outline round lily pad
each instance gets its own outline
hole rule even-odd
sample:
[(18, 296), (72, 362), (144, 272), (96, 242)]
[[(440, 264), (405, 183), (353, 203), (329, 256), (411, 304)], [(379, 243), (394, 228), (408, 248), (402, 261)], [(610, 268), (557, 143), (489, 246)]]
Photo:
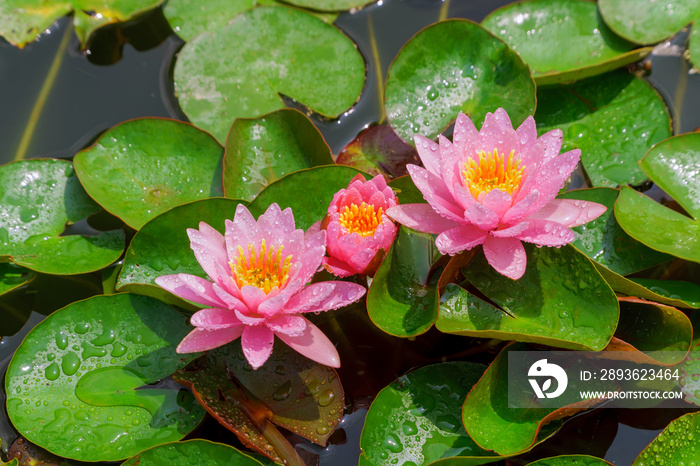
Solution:
[(616, 34), (629, 40), (641, 44), (651, 44), (659, 42), (673, 35), (689, 23), (700, 16), (700, 0), (669, 0), (665, 1), (647, 0), (598, 0), (598, 8), (603, 19)]
[(634, 45), (615, 35), (605, 24), (598, 13), (596, 3), (588, 0), (532, 0), (510, 4), (489, 14), (482, 23), (484, 27), (506, 42), (530, 67), (536, 82), (540, 85), (574, 81), (618, 68), (639, 60), (651, 52), (651, 48), (634, 50)]
[(144, 225), (134, 237), (125, 255), (123, 265), (117, 281), (117, 288), (121, 291), (131, 292), (154, 297), (166, 302), (190, 309), (196, 309), (193, 305), (173, 295), (154, 283), (156, 278), (163, 275), (183, 273), (206, 277), (190, 246), (190, 241), (187, 232), (188, 228), (198, 228), (201, 221), (223, 233), (225, 219), (233, 219), (237, 205), (245, 201), (222, 198), (212, 198), (197, 201), (176, 207), (156, 217)]
[(127, 0), (96, 2), (87, 2), (83, 0), (43, 1), (31, 0), (0, 0), (0, 35), (10, 42), (20, 47), (37, 39), (39, 35), (44, 33), (54, 21), (72, 12), (75, 32), (84, 46), (92, 33), (98, 28), (107, 24), (129, 20), (142, 13), (160, 5), (165, 0)]
[(12, 290), (26, 283), (33, 278), (34, 278), (35, 274), (28, 270), (11, 263), (0, 263), (0, 294), (2, 294)]
[(14, 262), (29, 269), (45, 273), (70, 275), (91, 272), (102, 268), (117, 260), (124, 249), (124, 231), (102, 232), (93, 236), (63, 235), (66, 227), (100, 210), (99, 206), (86, 194), (70, 162), (62, 160), (34, 159), (0, 166), (0, 256), (8, 257)]
[(8, 413), (15, 427), (29, 440), (60, 456), (85, 461), (113, 461), (127, 458), (151, 446), (180, 439), (195, 428), (205, 413), (191, 394), (183, 389), (147, 386), (168, 376), (191, 361), (197, 354), (179, 355), (174, 348), (189, 331), (185, 317), (166, 305), (154, 299), (136, 295), (118, 294), (92, 298), (74, 303), (52, 314), (30, 332), (17, 350), (7, 370), (6, 385)]
[(406, 142), (413, 145), (413, 135), (418, 134), (433, 139), (453, 122), (460, 111), (470, 116), (473, 121), (481, 122), (487, 113), (502, 107), (507, 111), (513, 123), (517, 125), (534, 112), (536, 103), (534, 82), (527, 66), (505, 43), (474, 22), (462, 19), (454, 19), (436, 23), (422, 30), (405, 44), (390, 66), (387, 77), (385, 92), (385, 107), (388, 120), (395, 132)]
[(251, 200), (269, 184), (290, 173), (295, 171), (320, 165), (334, 164), (330, 149), (320, 132), (304, 114), (294, 109), (282, 109), (258, 118), (237, 118), (233, 124), (227, 138), (224, 162), (224, 189), (227, 197)]
[(189, 441), (169, 443), (151, 448), (136, 455), (123, 463), (122, 466), (190, 466), (194, 464), (207, 465), (254, 466), (262, 466), (260, 462), (253, 458), (228, 445), (200, 439), (187, 440)]
[(336, 28), (309, 14), (299, 10), (281, 7), (260, 7), (245, 11), (235, 17), (224, 28), (199, 35), (185, 45), (179, 53), (174, 72), (175, 91), (182, 109), (193, 123), (210, 132), (220, 141), (224, 141), (234, 119), (241, 117), (256, 117), (285, 107), (281, 94), (296, 100), (321, 115), (335, 118), (351, 107), (359, 98), (365, 79), (364, 61), (353, 43)]
[(167, 119), (145, 118), (125, 122), (110, 129), (92, 146), (78, 153), (74, 160), (76, 172), (87, 192), (107, 210), (135, 229), (139, 229), (149, 220), (175, 206), (199, 199), (222, 195), (222, 167), (223, 149), (210, 135), (186, 123)]
[(289, 3), (300, 7), (323, 11), (345, 11), (361, 7), (370, 3), (372, 3), (376, 0), (290, 0)]
[(491, 457), (490, 461), (494, 461), (494, 454), (479, 448), (464, 430), (460, 418), (462, 402), (471, 388), (479, 379), (485, 370), (484, 366), (468, 362), (449, 362), (422, 367), (401, 377), (380, 392), (374, 400), (366, 417), (360, 443), (362, 451), (359, 466), (380, 466), (390, 464), (424, 465), (449, 456), (472, 456)]
[(641, 452), (632, 466), (653, 466), (674, 465), (691, 464), (700, 460), (700, 455), (697, 449), (697, 439), (700, 434), (700, 413), (688, 413), (673, 421)]
[[(638, 165), (639, 158), (655, 144), (670, 136), (672, 132), (670, 115), (660, 95), (644, 80), (623, 71), (617, 71), (566, 86), (541, 89), (538, 93), (538, 107), (535, 116), (539, 134), (558, 128), (564, 132), (562, 152), (577, 148), (582, 151), (581, 162), (593, 186), (612, 186), (642, 183), (647, 178)], [(639, 114), (646, 116), (640, 120)]]
[(528, 464), (528, 466), (612, 466), (611, 464), (603, 459), (585, 455), (563, 455), (555, 457), (544, 458)]
[(202, 32), (213, 31), (224, 27), (231, 18), (252, 7), (257, 3), (253, 0), (168, 0), (163, 7), (163, 13), (173, 29), (183, 40), (188, 41)]

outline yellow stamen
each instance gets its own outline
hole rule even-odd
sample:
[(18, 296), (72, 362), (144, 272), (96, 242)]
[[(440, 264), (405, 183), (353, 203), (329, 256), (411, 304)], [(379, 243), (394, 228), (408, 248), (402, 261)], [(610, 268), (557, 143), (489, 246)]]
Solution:
[(487, 193), (494, 189), (499, 189), (510, 194), (516, 193), (520, 186), (524, 169), (520, 164), (521, 160), (514, 157), (514, 151), (511, 151), (507, 158), (500, 154), (496, 148), (492, 153), (487, 153), (481, 150), (478, 154), (478, 163), (473, 159), (469, 159), (467, 163), (462, 164), (462, 175), (465, 186), (469, 188), (472, 195), (477, 199), (483, 193)]
[(358, 233), (363, 237), (372, 236), (378, 226), (382, 223), (383, 209), (380, 207), (375, 213), (375, 207), (362, 202), (359, 207), (354, 203), (344, 208), (341, 212), (339, 218), (340, 225), (350, 233)]
[(238, 256), (234, 261), (229, 263), (235, 281), (239, 287), (247, 285), (255, 286), (261, 289), (267, 294), (274, 288), (283, 288), (286, 284), (289, 278), (289, 272), (291, 265), (292, 256), (288, 255), (282, 261), (282, 254), (283, 246), (267, 248), (265, 239), (262, 239), (260, 248), (257, 254), (253, 244), (248, 244), (248, 254), (246, 255), (242, 246), (238, 246)]

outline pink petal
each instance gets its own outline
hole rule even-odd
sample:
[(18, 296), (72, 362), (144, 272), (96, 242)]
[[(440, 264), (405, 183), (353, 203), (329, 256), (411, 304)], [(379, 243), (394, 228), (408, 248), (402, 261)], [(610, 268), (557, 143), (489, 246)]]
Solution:
[(244, 326), (241, 325), (232, 327), (215, 329), (195, 328), (181, 341), (176, 350), (177, 353), (190, 353), (210, 350), (224, 345), (239, 338), (243, 331)]
[(307, 320), (306, 323), (307, 327), (303, 334), (299, 336), (293, 337), (280, 333), (276, 335), (293, 349), (308, 358), (321, 364), (336, 368), (340, 366), (340, 361), (338, 353), (334, 345), (314, 324)]
[(255, 286), (250, 285), (246, 285), (241, 288), (241, 295), (242, 301), (245, 305), (248, 310), (248, 312), (253, 314), (258, 312), (258, 308), (262, 302), (264, 302), (267, 298), (267, 294), (261, 289)]
[(230, 271), (228, 255), (226, 251), (223, 235), (216, 231), (218, 237), (213, 237), (194, 229), (188, 229), (187, 232), (191, 242), (191, 247), (197, 260), (209, 277), (215, 282), (223, 282), (230, 279)]
[(342, 278), (350, 276), (360, 272), (356, 270), (343, 260), (336, 257), (325, 257), (323, 264), (324, 268), (334, 275)]
[(406, 204), (402, 205), (398, 205), (387, 210), (387, 216), (398, 223), (418, 231), (434, 234), (440, 233), (446, 230), (460, 225), (460, 223), (446, 218), (435, 212), (429, 204)]
[(481, 200), (481, 204), (495, 214), (500, 220), (504, 215), (512, 206), (512, 198), (510, 194), (499, 189), (494, 189), (485, 194)]
[(524, 197), (516, 202), (501, 218), (501, 222), (508, 225), (519, 222), (524, 218), (531, 214), (535, 209), (535, 205), (540, 198), (540, 194), (537, 190), (533, 190)]
[(225, 303), (225, 307), (231, 309), (247, 310), (247, 306), (240, 300), (241, 293), (234, 281), (231, 279), (229, 279), (230, 288), (233, 290), (229, 291), (221, 287), (215, 282), (212, 287), (217, 296)]
[(566, 199), (554, 199), (536, 212), (530, 215), (528, 219), (535, 219), (550, 220), (561, 224), (567, 227), (573, 227), (585, 224), (593, 220), (603, 214), (608, 209), (603, 205), (598, 203), (586, 201)]
[(186, 300), (201, 304), (206, 306), (219, 307), (226, 307), (225, 303), (219, 298), (213, 288), (213, 283), (200, 277), (186, 274), (178, 274), (176, 275), (167, 275), (158, 277), (154, 280), (158, 285), (170, 292)]
[(460, 112), (457, 117), (454, 128), (453, 135), (453, 141), (459, 150), (465, 147), (467, 141), (476, 139), (480, 134), (469, 117)]
[(528, 222), (525, 221), (510, 227), (502, 229), (494, 230), (490, 231), (489, 234), (495, 237), (500, 238), (514, 237), (518, 235), (524, 231), (528, 228)]
[(525, 120), (516, 130), (516, 132), (520, 140), (523, 150), (527, 148), (534, 144), (537, 138), (537, 134), (536, 125), (533, 116), (528, 116)]
[(487, 232), (473, 225), (462, 225), (442, 232), (436, 239), (436, 245), (441, 254), (448, 254), (453, 255), (472, 248), (477, 245), (482, 244), (487, 236)]
[(247, 313), (236, 310), (234, 312), (236, 317), (245, 325), (252, 326), (259, 325), (265, 323), (268, 317), (262, 317), (255, 315), (251, 315)]
[(342, 281), (328, 281), (310, 284), (294, 295), (288, 301), (284, 311), (285, 314), (294, 314), (306, 312), (317, 312), (340, 308), (358, 300), (365, 294), (366, 290), (363, 286), (353, 283)]
[(529, 175), (527, 180), (522, 189), (527, 191), (534, 190), (538, 191), (540, 195), (539, 199), (533, 205), (533, 212), (539, 209), (555, 198), (559, 191), (563, 186), (577, 165), (579, 160), (581, 151), (576, 149), (559, 156), (547, 162), (544, 166), (538, 167), (537, 172)]
[(244, 355), (251, 366), (256, 369), (263, 365), (268, 359), (272, 352), (274, 340), (274, 334), (270, 329), (263, 325), (257, 326), (246, 326), (243, 331), (241, 339), (242, 347)]
[(482, 230), (490, 230), (498, 226), (499, 218), (494, 212), (481, 204), (475, 203), (465, 210), (464, 215), (465, 219)]
[(522, 232), (515, 237), (520, 240), (531, 243), (546, 246), (561, 246), (572, 242), (575, 238), (573, 231), (561, 224), (549, 220), (531, 219), (527, 220), (528, 227)]
[(416, 135), (415, 134), (414, 139), (415, 146), (419, 156), (424, 166), (428, 171), (437, 176), (440, 176), (440, 154), (439, 145), (424, 136)]
[(493, 114), (487, 113), (484, 123), (480, 131), (481, 142), (480, 149), (488, 153), (497, 148), (500, 154), (508, 155), (511, 151), (515, 151), (518, 155), (521, 146), (519, 138), (517, 134), (513, 128), (509, 118), (503, 109), (499, 109)]
[(488, 235), (483, 244), (484, 253), (489, 264), (497, 271), (507, 277), (516, 280), (522, 277), (526, 269), (527, 263), (527, 257), (523, 246), (520, 240), (513, 238), (498, 238)]
[(306, 320), (302, 317), (294, 315), (280, 315), (269, 320), (266, 325), (271, 330), (276, 334), (282, 334), (294, 337), (295, 336), (301, 336), (306, 329)]
[(432, 206), (435, 211), (444, 216), (459, 221), (462, 217), (462, 208), (455, 203), (453, 194), (447, 189), (441, 179), (424, 169), (408, 163), (406, 167), (415, 185), (421, 192), (426, 201)]
[(368, 266), (376, 254), (378, 249), (370, 248), (362, 249), (351, 256), (348, 260), (348, 264), (360, 273), (362, 273)]
[(241, 325), (241, 320), (236, 317), (236, 316), (233, 310), (221, 308), (207, 308), (199, 311), (192, 315), (190, 322), (194, 327), (202, 327), (210, 329), (222, 328), (226, 328), (234, 326)]
[(239, 256), (238, 245), (242, 245), (244, 250), (247, 251), (247, 245), (259, 241), (258, 238), (259, 237), (257, 223), (246, 207), (240, 203), (237, 207), (233, 222), (229, 220), (225, 220), (225, 239), (228, 257), (232, 259)]

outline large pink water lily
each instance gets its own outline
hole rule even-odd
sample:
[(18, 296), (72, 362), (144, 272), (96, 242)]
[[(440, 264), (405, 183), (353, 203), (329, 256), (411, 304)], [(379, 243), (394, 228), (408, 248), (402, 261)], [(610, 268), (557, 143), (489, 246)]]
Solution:
[(196, 312), (190, 320), (195, 327), (177, 347), (177, 352), (186, 353), (210, 350), (230, 342), (240, 337), (244, 355), (253, 368), (259, 368), (271, 354), (275, 335), (292, 348), (312, 360), (333, 367), (340, 367), (339, 355), (331, 342), (314, 324), (299, 314), (329, 310), (344, 306), (362, 298), (365, 288), (357, 284), (339, 281), (308, 283), (319, 268), (325, 252), (325, 230), (306, 234), (302, 229), (295, 229), (295, 223), (291, 209), (280, 210), (278, 204), (272, 204), (257, 221), (243, 205), (238, 205), (233, 221), (225, 220), (225, 236), (205, 223), (201, 222), (198, 229), (187, 230), (195, 256), (212, 281), (188, 274), (167, 275), (156, 278), (156, 283), (177, 296), (209, 307)]
[(329, 207), (324, 223), (327, 233), (327, 245), (328, 257), (324, 258), (324, 267), (337, 276), (343, 277), (356, 274), (373, 275), (381, 260), (390, 247), (397, 232), (397, 227), (385, 214), (387, 209), (397, 205), (395, 194), (387, 184), (383, 176), (379, 175), (368, 181), (359, 173), (352, 179), (347, 188), (336, 193)]
[(600, 204), (576, 200), (554, 199), (578, 163), (580, 156), (579, 149), (559, 154), (562, 142), (562, 130), (552, 130), (538, 138), (534, 119), (530, 116), (515, 130), (503, 108), (488, 114), (479, 132), (467, 115), (460, 113), (455, 124), (453, 142), (440, 135), (438, 144), (422, 136), (415, 136), (416, 147), (425, 168), (408, 164), (408, 173), (429, 204), (405, 204), (388, 209), (387, 214), (396, 221), (419, 231), (437, 234), (436, 245), (441, 253), (453, 255), (481, 244), (490, 265), (500, 273), (513, 279), (521, 278), (526, 268), (526, 255), (522, 241), (544, 246), (560, 246), (574, 241), (574, 234), (569, 228), (589, 222), (605, 212), (606, 208)]

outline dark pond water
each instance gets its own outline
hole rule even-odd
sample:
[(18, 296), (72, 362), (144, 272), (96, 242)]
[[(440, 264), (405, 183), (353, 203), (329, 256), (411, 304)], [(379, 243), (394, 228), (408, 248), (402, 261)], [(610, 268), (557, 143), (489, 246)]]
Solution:
[[(0, 142), (0, 163), (10, 162), (17, 155), (23, 136), (27, 139), (26, 158), (41, 157), (69, 158), (96, 139), (107, 128), (126, 120), (147, 115), (185, 119), (173, 94), (171, 80), (174, 57), (183, 43), (172, 31), (159, 10), (131, 23), (106, 28), (98, 33), (87, 51), (81, 51), (67, 18), (62, 19), (38, 41), (20, 50), (0, 40)], [(404, 43), (423, 27), (437, 21), (446, 5), (438, 1), (422, 0), (385, 0), (354, 13), (342, 14), (335, 23), (357, 43), (367, 63), (367, 82), (361, 101), (337, 121), (324, 121), (312, 117), (335, 154), (367, 125), (382, 120), (379, 86), (391, 61)], [(682, 414), (677, 409), (645, 411), (598, 409), (568, 420), (561, 432), (517, 461), (523, 464), (537, 458), (566, 453), (583, 453), (605, 458), (615, 464), (628, 465), (668, 422)], [(349, 364), (341, 374), (352, 404), (330, 446), (325, 449), (307, 443), (298, 446), (310, 464), (333, 466), (356, 465), (359, 454), (359, 438), (365, 413), (376, 391), (397, 376), (411, 368), (411, 360), (367, 374), (360, 364)], [(687, 35), (681, 34), (673, 42), (660, 47), (651, 58), (650, 81), (664, 97), (675, 120), (676, 132), (691, 131), (700, 126), (700, 75), (692, 73), (681, 55)], [(0, 305), (0, 372), (4, 372), (13, 351), (27, 332), (50, 312), (70, 302), (100, 292), (99, 277), (87, 276), (68, 279), (78, 290), (75, 296), (47, 296), (30, 287)], [(447, 9), (447, 16), (468, 18), (479, 22), (493, 9), (511, 2), (504, 0), (453, 0)], [(412, 342), (382, 339), (398, 353), (405, 346), (427, 351), (432, 339), (444, 337), (430, 333)], [(60, 60), (60, 68), (43, 104), (35, 110), (38, 95), (46, 84), (46, 76), (55, 60)], [(0, 439), (5, 450), (16, 434), (9, 424), (3, 408), (0, 412)], [(236, 442), (234, 437), (210, 422), (202, 428), (222, 442)], [(64, 34), (72, 35), (65, 55), (56, 55)], [(33, 111), (38, 117), (30, 139), (25, 133)], [(373, 34), (378, 45), (379, 64), (373, 58), (371, 40)], [(360, 326), (359, 338), (367, 338), (374, 329)], [(48, 278), (56, 289), (61, 288), (64, 279)], [(464, 339), (447, 338), (455, 347), (464, 346)]]

